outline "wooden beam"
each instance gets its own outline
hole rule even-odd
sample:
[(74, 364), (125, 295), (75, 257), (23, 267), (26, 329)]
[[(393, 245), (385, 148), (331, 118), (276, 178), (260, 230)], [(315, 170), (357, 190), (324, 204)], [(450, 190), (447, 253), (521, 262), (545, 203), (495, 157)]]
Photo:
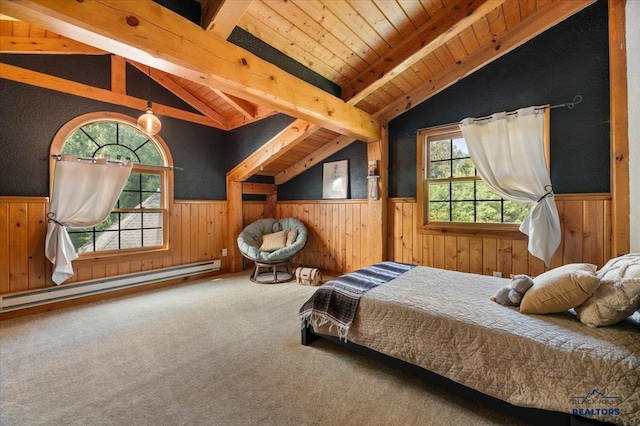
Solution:
[[(380, 141), (367, 144), (367, 153), (368, 161), (376, 161), (377, 171), (379, 178), (377, 181), (368, 179), (368, 193), (367, 214), (368, 218), (367, 227), (367, 246), (365, 249), (367, 258), (362, 260), (367, 264), (373, 264), (387, 259), (387, 247), (388, 243), (387, 232), (388, 165), (388, 125), (382, 125), (382, 136)], [(379, 185), (378, 190), (378, 199), (375, 200), (371, 198), (371, 190), (370, 186), (374, 184)]]
[(169, 75), (161, 71), (151, 69), (149, 74), (149, 68), (132, 60), (128, 60), (129, 63), (146, 75), (150, 74), (151, 78), (185, 102), (204, 115), (210, 118), (214, 121), (220, 124), (223, 128), (227, 129), (227, 123), (225, 118), (199, 99), (199, 98), (189, 92), (172, 79)]
[(242, 194), (263, 195), (272, 195), (277, 193), (277, 186), (274, 184), (260, 183), (246, 182), (242, 182)]
[(67, 38), (29, 37), (2, 36), (0, 39), (0, 53), (21, 54), (62, 54), (101, 55), (105, 55), (109, 53), (105, 51)]
[(404, 39), (388, 53), (358, 75), (342, 88), (342, 99), (353, 106), (381, 87), (445, 43), (458, 36), (458, 34), (502, 4), (506, 0), (464, 0), (460, 2), (449, 4), (446, 9), (435, 15), (434, 19), (427, 22), (415, 31), (411, 36)]
[(111, 91), (120, 94), (126, 94), (126, 64), (125, 59), (121, 57), (116, 55), (111, 55)]
[(466, 77), (491, 62), (520, 46), (536, 36), (595, 2), (596, 0), (550, 1), (535, 14), (519, 23), (518, 25), (496, 37), (488, 44), (461, 60), (449, 66), (434, 76), (426, 83), (415, 89), (408, 94), (391, 103), (373, 115), (385, 121), (389, 121)]
[(257, 109), (254, 105), (249, 102), (234, 96), (229, 95), (219, 90), (214, 90), (214, 92), (228, 103), (235, 109), (242, 114), (247, 118), (251, 120), (255, 119), (257, 114)]
[(284, 155), (290, 150), (316, 131), (319, 127), (303, 120), (298, 119), (292, 123), (235, 167), (231, 171), (227, 173), (227, 180), (232, 181), (244, 181), (260, 170), (260, 166), (266, 166)]
[(229, 260), (229, 266), (230, 272), (238, 272), (242, 270), (242, 256), (237, 246), (237, 238), (243, 228), (242, 201), (242, 183), (231, 181), (227, 178), (227, 182), (228, 220), (228, 240), (227, 244)]
[(241, 48), (211, 35), (195, 24), (150, 0), (125, 2), (116, 0), (86, 0), (82, 2), (71, 2), (67, 0), (5, 0), (3, 4), (3, 11), (7, 14), (50, 30), (62, 35), (148, 65), (255, 103), (264, 105), (340, 133), (366, 141), (378, 141), (380, 133), (380, 123), (369, 114), (288, 73)]
[(274, 180), (277, 185), (282, 184), (292, 179), (296, 176), (304, 172), (328, 157), (343, 149), (347, 146), (356, 141), (356, 140), (347, 136), (342, 135), (327, 143), (306, 157), (298, 161), (281, 172), (276, 175)]
[(229, 36), (250, 5), (252, 0), (200, 0), (201, 6), (201, 26), (208, 31), (217, 37), (226, 40)]
[(629, 169), (628, 118), (628, 103), (627, 82), (625, 4), (626, 0), (609, 0), (609, 68), (610, 82), (611, 174), (612, 212), (612, 250), (611, 257), (617, 257), (630, 252), (630, 198)]
[[(5, 79), (61, 92), (81, 97), (128, 107), (142, 111), (146, 110), (147, 100), (140, 99), (111, 91), (71, 81), (7, 64), (0, 62), (0, 77)], [(176, 118), (182, 120), (217, 128), (222, 128), (219, 124), (207, 117), (160, 104), (154, 102), (153, 107), (155, 114)]]

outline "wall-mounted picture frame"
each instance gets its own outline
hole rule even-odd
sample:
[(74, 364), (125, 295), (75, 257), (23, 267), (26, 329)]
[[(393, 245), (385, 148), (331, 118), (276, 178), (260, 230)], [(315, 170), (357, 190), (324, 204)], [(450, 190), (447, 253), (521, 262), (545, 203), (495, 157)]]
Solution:
[(349, 159), (323, 163), (323, 171), (322, 194), (322, 199), (345, 199), (348, 197), (349, 179)]

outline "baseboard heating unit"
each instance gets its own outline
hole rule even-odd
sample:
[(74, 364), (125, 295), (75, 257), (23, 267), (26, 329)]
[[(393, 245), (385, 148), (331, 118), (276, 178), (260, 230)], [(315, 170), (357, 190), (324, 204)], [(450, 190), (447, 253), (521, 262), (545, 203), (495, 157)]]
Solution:
[(212, 272), (219, 271), (222, 263), (219, 259), (209, 261), (160, 269), (88, 281), (79, 283), (9, 294), (0, 296), (0, 312), (5, 312), (92, 295), (174, 279)]

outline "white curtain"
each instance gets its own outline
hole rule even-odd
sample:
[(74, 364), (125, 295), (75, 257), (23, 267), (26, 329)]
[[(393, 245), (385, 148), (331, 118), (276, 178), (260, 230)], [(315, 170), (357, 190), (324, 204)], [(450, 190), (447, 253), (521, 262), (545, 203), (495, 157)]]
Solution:
[(515, 114), (497, 113), (487, 119), (477, 120), (473, 118), (466, 118), (460, 124), (472, 160), (480, 176), (495, 193), (507, 200), (523, 203), (532, 203), (532, 207), (520, 227), (520, 231), (529, 236), (528, 251), (539, 258), (548, 266), (551, 258), (558, 247), (561, 239), (560, 221), (552, 190), (549, 172), (546, 164), (544, 150), (544, 110), (541, 106), (519, 109)]
[(59, 285), (73, 275), (72, 263), (78, 256), (65, 227), (80, 228), (93, 226), (105, 220), (111, 212), (123, 189), (130, 175), (132, 166), (130, 162), (122, 163), (112, 163), (103, 158), (92, 161), (80, 160), (76, 157), (64, 155), (56, 164), (53, 185), (53, 192), (50, 206), (48, 230), (45, 245), (45, 255), (54, 265), (52, 280)]

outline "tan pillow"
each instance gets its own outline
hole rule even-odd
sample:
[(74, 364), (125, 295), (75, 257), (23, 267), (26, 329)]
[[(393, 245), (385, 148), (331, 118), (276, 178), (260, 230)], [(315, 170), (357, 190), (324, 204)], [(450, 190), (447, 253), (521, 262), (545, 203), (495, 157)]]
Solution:
[(591, 296), (600, 284), (600, 279), (595, 275), (596, 265), (588, 264), (569, 264), (548, 271), (534, 278), (534, 285), (523, 296), (519, 312), (530, 314), (542, 314), (562, 312), (570, 308), (578, 306)]
[(263, 235), (263, 242), (259, 249), (261, 251), (270, 252), (286, 247), (287, 231), (285, 230), (277, 232)]
[(595, 274), (601, 279), (601, 285), (586, 301), (575, 309), (579, 320), (590, 327), (607, 326), (620, 322), (640, 308), (640, 254), (629, 254), (611, 260)]
[(293, 244), (295, 241), (297, 237), (298, 233), (298, 229), (296, 228), (293, 229), (287, 233), (286, 244), (287, 247)]

